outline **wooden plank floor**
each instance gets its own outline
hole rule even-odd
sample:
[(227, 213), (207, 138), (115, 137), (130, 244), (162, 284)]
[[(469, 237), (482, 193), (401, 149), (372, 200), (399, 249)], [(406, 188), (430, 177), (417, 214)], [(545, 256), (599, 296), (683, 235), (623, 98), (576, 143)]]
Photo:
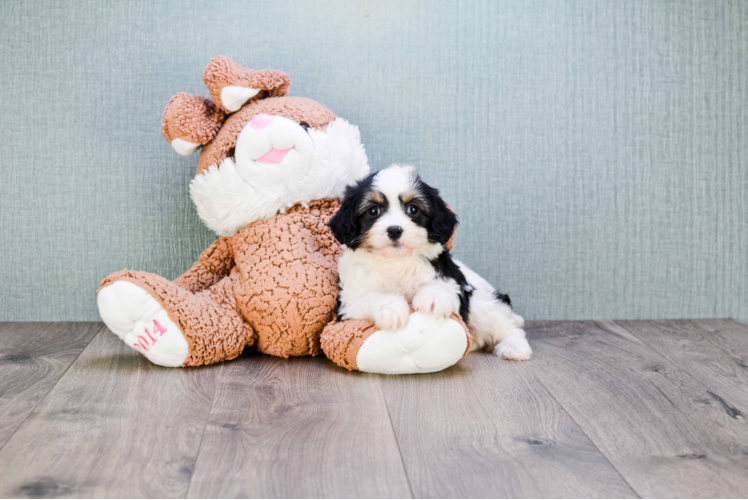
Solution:
[(194, 369), (167, 369), (154, 366), (125, 346), (100, 323), (0, 323), (0, 497), (573, 497), (748, 497), (748, 327), (731, 320), (680, 320), (608, 322), (529, 322), (527, 329), (536, 356), (527, 363), (506, 362), (486, 353), (474, 353), (447, 371), (430, 375), (391, 377), (346, 372), (321, 357), (285, 360), (247, 353), (232, 362)]

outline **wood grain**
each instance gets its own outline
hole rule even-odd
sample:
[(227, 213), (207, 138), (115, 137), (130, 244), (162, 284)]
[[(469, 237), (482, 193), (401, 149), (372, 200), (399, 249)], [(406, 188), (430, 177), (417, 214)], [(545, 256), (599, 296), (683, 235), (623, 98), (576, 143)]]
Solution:
[(222, 365), (198, 369), (168, 369), (155, 366), (126, 346), (105, 328), (100, 331), (48, 395), (36, 408), (0, 452), (0, 497), (185, 497), (215, 391), (215, 384)]
[(475, 352), (450, 370), (433, 375), (390, 377), (345, 372), (323, 358), (280, 359), (249, 353), (231, 362), (197, 369), (164, 369), (148, 363), (99, 324), (0, 324), (0, 431), (8, 436), (0, 452), (0, 497), (632, 497), (743, 497), (748, 495), (748, 362), (748, 328), (731, 320), (530, 323), (527, 330), (536, 355), (529, 363), (513, 363)]
[(735, 322), (731, 323), (724, 320), (665, 320), (661, 321), (616, 321), (618, 325), (622, 326), (706, 387), (713, 400), (712, 404), (722, 407), (737, 419), (748, 418), (748, 328)]
[(610, 322), (529, 323), (528, 330), (535, 352), (533, 372), (640, 496), (649, 497), (742, 497), (748, 495), (748, 427), (744, 418), (738, 417), (717, 400), (708, 387), (688, 375), (689, 366), (679, 366), (657, 352), (620, 325)]
[(103, 325), (98, 323), (0, 323), (0, 450), (7, 441), (59, 379)]
[(741, 368), (748, 369), (748, 326), (731, 319), (694, 319), (696, 320), (689, 320), (710, 333), (704, 338), (714, 345), (729, 352), (738, 362)]
[(474, 353), (449, 370), (431, 375), (382, 378), (383, 389), (412, 489), (415, 497), (636, 497), (635, 493), (533, 375), (530, 368), (535, 361), (517, 363), (501, 360), (492, 354)]
[(286, 360), (257, 355), (226, 364), (219, 382), (219, 388), (202, 445), (189, 493), (189, 497), (411, 497), (377, 376), (341, 370), (324, 358), (294, 358)]

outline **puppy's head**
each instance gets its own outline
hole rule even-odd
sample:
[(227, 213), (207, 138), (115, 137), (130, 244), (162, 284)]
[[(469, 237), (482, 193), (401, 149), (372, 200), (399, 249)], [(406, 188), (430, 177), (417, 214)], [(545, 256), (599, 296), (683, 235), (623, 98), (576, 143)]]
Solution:
[(331, 230), (340, 243), (354, 250), (361, 248), (393, 257), (425, 253), (446, 245), (453, 233), (457, 222), (456, 216), (439, 196), (438, 191), (422, 181), (413, 167), (395, 165), (374, 174), (347, 188), (339, 211), (330, 222)]

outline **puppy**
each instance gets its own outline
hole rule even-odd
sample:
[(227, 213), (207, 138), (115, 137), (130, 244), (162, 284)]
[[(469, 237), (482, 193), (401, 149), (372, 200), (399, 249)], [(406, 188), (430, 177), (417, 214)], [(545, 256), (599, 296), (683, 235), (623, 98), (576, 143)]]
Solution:
[(382, 330), (393, 331), (406, 327), (411, 307), (421, 313), (444, 317), (458, 313), (470, 330), (474, 340), (472, 349), (485, 348), (506, 359), (527, 360), (533, 354), (522, 329), (525, 320), (513, 313), (509, 297), (498, 292), (484, 279), (452, 257), (446, 246), (457, 224), (457, 218), (440, 197), (438, 191), (423, 182), (413, 167), (395, 165), (370, 176), (347, 188), (339, 211), (330, 222), (330, 228), (345, 250), (338, 263), (340, 286), (338, 319), (370, 319)]

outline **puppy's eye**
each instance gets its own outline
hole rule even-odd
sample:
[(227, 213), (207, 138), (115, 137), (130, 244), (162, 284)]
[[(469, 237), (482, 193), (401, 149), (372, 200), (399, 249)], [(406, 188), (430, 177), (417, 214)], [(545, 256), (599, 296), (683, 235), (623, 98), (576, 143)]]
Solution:
[(372, 217), (378, 216), (380, 213), (381, 212), (380, 207), (376, 206), (373, 206), (368, 209), (367, 214)]
[(410, 204), (406, 206), (406, 213), (409, 215), (415, 215), (419, 212), (419, 208), (415, 205), (414, 204)]

